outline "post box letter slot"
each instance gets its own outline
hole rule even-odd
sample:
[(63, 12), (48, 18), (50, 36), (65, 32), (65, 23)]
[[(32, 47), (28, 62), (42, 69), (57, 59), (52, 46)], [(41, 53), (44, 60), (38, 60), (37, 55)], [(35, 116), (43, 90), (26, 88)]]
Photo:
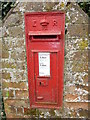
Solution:
[(34, 34), (33, 39), (57, 39), (57, 35), (35, 35)]
[(49, 41), (59, 41), (61, 33), (32, 33), (34, 34), (30, 33), (29, 34), (29, 39), (33, 42), (37, 41), (35, 42), (39, 41), (44, 41), (42, 42), (46, 41), (44, 42)]

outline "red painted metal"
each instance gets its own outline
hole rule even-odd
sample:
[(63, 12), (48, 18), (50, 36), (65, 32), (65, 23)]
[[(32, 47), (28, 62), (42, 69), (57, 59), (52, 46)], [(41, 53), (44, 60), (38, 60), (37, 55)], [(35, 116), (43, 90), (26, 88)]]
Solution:
[[(65, 13), (61, 12), (39, 12), (35, 13), (25, 13), (25, 25), (26, 43), (27, 62), (28, 78), (29, 92), (30, 106), (33, 108), (58, 108), (62, 106), (63, 96), (63, 77), (64, 59), (64, 40), (65, 22)], [(50, 71), (48, 70), (49, 68), (51, 72), (46, 75), (41, 75), (39, 69), (43, 71), (42, 69), (43, 68), (45, 68), (45, 66), (43, 65), (41, 66), (42, 68), (39, 68), (40, 60), (43, 62), (39, 55), (40, 53), (43, 54), (45, 54), (44, 57), (43, 56), (44, 64), (48, 64), (46, 66), (51, 66), (44, 72)], [(49, 57), (44, 58), (46, 54)], [(45, 63), (46, 62), (45, 59), (47, 60), (47, 63)], [(48, 60), (49, 58), (50, 60), (50, 61)]]

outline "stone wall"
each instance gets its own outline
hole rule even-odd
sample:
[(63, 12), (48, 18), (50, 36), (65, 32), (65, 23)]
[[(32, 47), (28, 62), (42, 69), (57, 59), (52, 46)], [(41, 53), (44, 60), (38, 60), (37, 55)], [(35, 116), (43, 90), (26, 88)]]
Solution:
[[(65, 118), (74, 117), (78, 118), (83, 117), (87, 118), (88, 116), (88, 93), (89, 89), (88, 84), (88, 28), (89, 24), (88, 21), (88, 17), (79, 7), (76, 3), (73, 3), (65, 5), (65, 3), (35, 3), (19, 2), (21, 3), (17, 3), (16, 7), (11, 10), (8, 14), (8, 15), (4, 21), (3, 26), (2, 36), (0, 38), (0, 45), (2, 40), (2, 45), (0, 48), (2, 47), (2, 60), (1, 58), (2, 64), (2, 89), (3, 97), (4, 101), (5, 111), (7, 118), (21, 118), (40, 117), (49, 118), (53, 117), (56, 118), (60, 117)], [(63, 103), (63, 107), (58, 110), (52, 109), (30, 109), (29, 101), (28, 86), (27, 70), (26, 55), (25, 34), (24, 27), (25, 27), (24, 22), (24, 13), (26, 12), (43, 11), (52, 11), (55, 10), (65, 10), (66, 12), (66, 25), (65, 46), (65, 55), (64, 76), (64, 88)]]

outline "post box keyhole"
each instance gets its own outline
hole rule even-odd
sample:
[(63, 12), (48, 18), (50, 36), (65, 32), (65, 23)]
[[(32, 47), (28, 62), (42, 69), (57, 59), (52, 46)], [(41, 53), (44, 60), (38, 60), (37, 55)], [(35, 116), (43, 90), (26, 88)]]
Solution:
[(41, 81), (40, 84), (41, 86)]

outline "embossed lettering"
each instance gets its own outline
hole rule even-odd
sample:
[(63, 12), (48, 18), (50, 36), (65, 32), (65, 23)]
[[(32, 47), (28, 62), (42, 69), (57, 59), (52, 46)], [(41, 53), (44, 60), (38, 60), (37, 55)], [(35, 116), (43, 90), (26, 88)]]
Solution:
[(36, 27), (36, 20), (33, 20), (33, 27)]
[(57, 26), (57, 21), (55, 20), (53, 20), (53, 26)]

